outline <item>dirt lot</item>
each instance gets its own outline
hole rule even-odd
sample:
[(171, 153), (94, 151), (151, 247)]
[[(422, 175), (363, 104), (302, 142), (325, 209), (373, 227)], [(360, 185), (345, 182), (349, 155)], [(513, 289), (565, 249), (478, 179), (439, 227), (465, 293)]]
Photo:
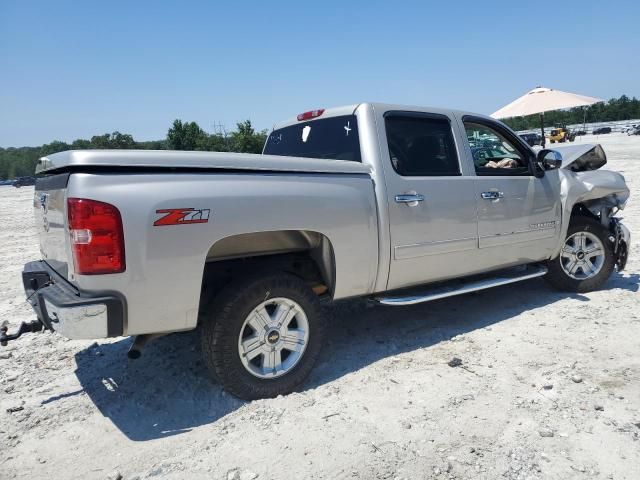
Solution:
[[(601, 291), (580, 296), (554, 292), (542, 279), (409, 308), (369, 307), (358, 301), (335, 307), (326, 350), (303, 391), (286, 397), (245, 403), (232, 397), (211, 381), (199, 357), (196, 333), (167, 336), (148, 347), (141, 359), (131, 363), (124, 356), (131, 339), (95, 342), (67, 341), (55, 334), (29, 335), (0, 350), (0, 478), (49, 479), (165, 478), (184, 479), (392, 478), (506, 479), (640, 479), (640, 307), (639, 296), (640, 249), (635, 243), (627, 271), (614, 274)], [(3, 248), (0, 269), (0, 321), (8, 319), (12, 327), (33, 317), (23, 298), (20, 276), (22, 264), (39, 256), (31, 209), (32, 188), (0, 187), (0, 244)], [(609, 168), (624, 172), (633, 193), (640, 187), (640, 137), (606, 135), (599, 138), (609, 156)], [(640, 208), (634, 195), (623, 217), (632, 231), (640, 232)], [(454, 356), (462, 359), (464, 368), (451, 368), (446, 363)]]

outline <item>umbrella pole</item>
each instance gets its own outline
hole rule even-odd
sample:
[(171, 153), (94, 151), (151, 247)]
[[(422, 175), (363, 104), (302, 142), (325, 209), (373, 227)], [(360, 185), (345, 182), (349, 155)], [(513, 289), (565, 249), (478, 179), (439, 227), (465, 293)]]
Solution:
[(544, 113), (540, 113), (541, 132), (542, 138), (542, 147), (545, 148), (546, 142), (544, 128)]

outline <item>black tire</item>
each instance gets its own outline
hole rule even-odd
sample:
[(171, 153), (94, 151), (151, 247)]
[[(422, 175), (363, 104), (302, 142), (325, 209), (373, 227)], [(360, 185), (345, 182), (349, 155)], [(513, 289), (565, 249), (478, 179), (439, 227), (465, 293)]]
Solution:
[(570, 277), (564, 270), (561, 264), (561, 259), (560, 255), (554, 259), (548, 262), (548, 274), (544, 277), (550, 284), (559, 289), (565, 291), (584, 293), (599, 289), (606, 281), (610, 276), (614, 269), (615, 265), (615, 261), (612, 243), (609, 239), (609, 234), (605, 228), (597, 221), (591, 218), (583, 216), (577, 216), (571, 220), (567, 234), (567, 238), (579, 232), (588, 232), (596, 236), (601, 242), (604, 248), (604, 261), (600, 270), (597, 274), (590, 278), (581, 280)]
[(550, 143), (554, 144), (555, 142), (555, 140), (550, 140)]
[[(311, 289), (299, 278), (286, 273), (277, 273), (259, 276), (232, 283), (217, 295), (205, 316), (201, 333), (203, 357), (210, 371), (226, 390), (241, 399), (250, 400), (261, 398), (269, 398), (290, 393), (298, 387), (308, 376), (321, 352), (326, 324), (318, 298)], [(301, 357), (289, 372), (274, 378), (261, 378), (252, 374), (246, 369), (241, 360), (238, 342), (245, 320), (252, 310), (268, 299), (282, 297), (293, 300), (303, 309), (307, 319), (309, 332), (307, 344)]]

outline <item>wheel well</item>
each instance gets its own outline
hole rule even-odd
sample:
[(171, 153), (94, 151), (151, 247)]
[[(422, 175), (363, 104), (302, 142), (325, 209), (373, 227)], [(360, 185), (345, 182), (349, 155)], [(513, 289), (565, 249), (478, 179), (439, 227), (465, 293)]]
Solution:
[(595, 220), (600, 222), (600, 218), (597, 216), (582, 203), (578, 203), (573, 206), (571, 214), (571, 220), (578, 216), (584, 216)]
[(203, 275), (200, 302), (201, 309), (225, 286), (236, 279), (265, 272), (282, 271), (293, 274), (304, 280), (318, 295), (333, 295), (335, 279), (335, 265), (333, 248), (328, 238), (321, 233), (309, 231), (288, 230), (279, 231), (248, 233), (227, 237), (213, 244), (207, 254)]

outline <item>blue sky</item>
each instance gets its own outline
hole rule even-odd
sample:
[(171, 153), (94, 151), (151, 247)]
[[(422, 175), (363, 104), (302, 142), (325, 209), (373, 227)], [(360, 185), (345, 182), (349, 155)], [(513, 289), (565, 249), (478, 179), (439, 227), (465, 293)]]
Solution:
[(607, 99), (622, 94), (640, 97), (640, 1), (582, 1), (543, 2), (549, 8), (521, 1), (376, 1), (372, 0), (239, 2), (191, 1), (52, 1), (0, 0), (0, 146), (36, 145), (56, 140), (70, 141), (116, 130), (132, 134), (138, 140), (161, 139), (174, 119), (195, 120), (206, 130), (212, 131), (214, 121), (232, 129), (236, 122), (248, 118), (259, 128), (269, 128), (273, 123), (306, 110), (364, 101), (376, 101), (457, 108), (488, 114), (539, 84)]

